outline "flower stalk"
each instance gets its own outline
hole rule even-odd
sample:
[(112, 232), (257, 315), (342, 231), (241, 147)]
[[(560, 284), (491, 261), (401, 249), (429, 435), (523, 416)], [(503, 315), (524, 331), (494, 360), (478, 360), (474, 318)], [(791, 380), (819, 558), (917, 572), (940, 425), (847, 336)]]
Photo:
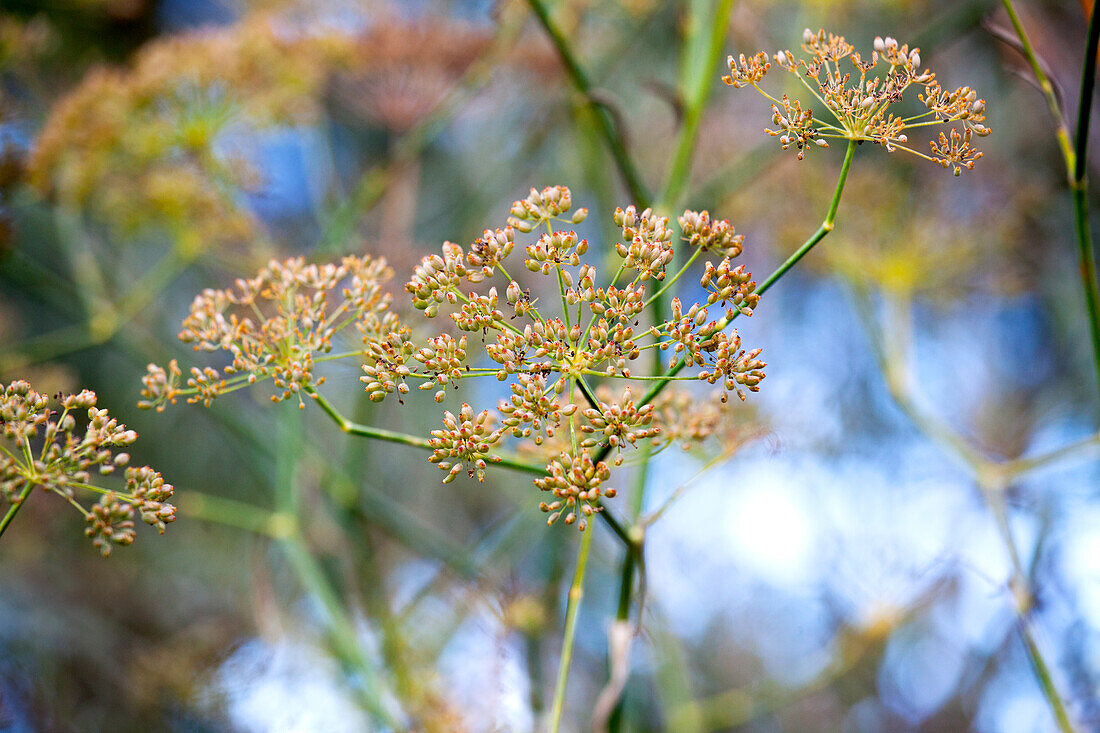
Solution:
[(550, 733), (559, 733), (564, 709), (564, 703), (578, 620), (579, 609), (583, 596), (583, 589), (589, 553), (593, 535), (592, 531), (583, 533), (577, 559), (577, 563), (569, 593), (563, 643), (551, 709)]

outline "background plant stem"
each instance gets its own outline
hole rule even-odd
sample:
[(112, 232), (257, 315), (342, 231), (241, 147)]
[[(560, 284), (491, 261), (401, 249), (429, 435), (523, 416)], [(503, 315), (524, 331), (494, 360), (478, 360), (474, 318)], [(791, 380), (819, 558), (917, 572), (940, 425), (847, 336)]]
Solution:
[(622, 130), (618, 129), (606, 107), (594, 94), (593, 86), (587, 74), (578, 62), (570, 44), (551, 17), (543, 0), (528, 0), (529, 5), (553, 44), (568, 76), (577, 90), (581, 93), (597, 121), (598, 129), (606, 143), (625, 186), (634, 202), (643, 209), (651, 205), (651, 198), (628, 151)]
[(1098, 44), (1100, 40), (1100, 27), (1096, 20), (1095, 7), (1090, 17), (1079, 101), (1079, 112), (1076, 133), (1072, 186), (1075, 221), (1075, 229), (1078, 247), (1080, 271), (1085, 294), (1098, 390), (1100, 388), (1100, 289), (1098, 285), (1094, 249), (1089, 220), (1086, 171), (1088, 138), (1096, 70)]
[(1055, 125), (1055, 133), (1065, 166), (1067, 179), (1072, 195), (1080, 273), (1086, 302), (1097, 390), (1100, 390), (1100, 286), (1097, 279), (1094, 249), (1089, 221), (1086, 177), (1088, 134), (1092, 104), (1100, 29), (1095, 21), (1096, 12), (1090, 14), (1085, 54), (1082, 72), (1075, 139), (1072, 145), (1065, 113), (1051, 81), (1044, 69), (1010, 0), (1001, 0), (1020, 43), (1020, 50), (1026, 59), (1045, 98)]

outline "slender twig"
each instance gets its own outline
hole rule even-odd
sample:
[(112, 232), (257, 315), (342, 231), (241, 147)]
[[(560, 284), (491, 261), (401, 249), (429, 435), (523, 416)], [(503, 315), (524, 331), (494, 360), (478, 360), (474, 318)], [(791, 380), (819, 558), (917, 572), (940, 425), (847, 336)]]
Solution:
[(599, 132), (605, 141), (629, 194), (637, 205), (644, 208), (650, 206), (651, 198), (629, 154), (621, 129), (617, 129), (612, 116), (594, 92), (594, 88), (585, 70), (580, 66), (569, 42), (550, 15), (543, 0), (528, 0), (529, 5), (553, 44), (563, 66), (573, 85), (584, 98), (596, 119)]
[[(343, 416), (336, 408), (313, 387), (309, 387), (306, 391), (321, 408), (333, 419), (344, 433), (410, 446), (426, 450), (434, 450), (429, 440), (417, 436), (356, 423)], [(546, 471), (545, 467), (527, 463), (516, 459), (502, 457), (495, 465), (537, 475), (544, 475)]]
[(569, 592), (564, 637), (551, 712), (550, 733), (559, 733), (564, 706), (564, 702), (577, 625), (579, 608), (583, 595), (583, 586), (593, 534), (589, 529), (584, 532), (577, 558), (577, 563), (572, 583)]
[(1027, 652), (1027, 656), (1045, 697), (1050, 705), (1058, 727), (1064, 733), (1073, 733), (1074, 729), (1054, 683), (1050, 670), (1046, 663), (1028, 622), (1027, 618), (1020, 618), (1019, 623), (1019, 630)]

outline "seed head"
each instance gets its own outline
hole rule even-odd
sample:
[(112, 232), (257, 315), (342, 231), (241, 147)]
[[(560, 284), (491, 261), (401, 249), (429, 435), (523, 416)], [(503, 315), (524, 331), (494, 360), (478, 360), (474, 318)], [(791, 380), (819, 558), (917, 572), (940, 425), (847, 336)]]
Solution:
[[(127, 546), (135, 540), (133, 517), (136, 510), (143, 520), (163, 533), (166, 524), (175, 520), (175, 507), (168, 502), (173, 493), (172, 485), (165, 483), (160, 474), (148, 466), (127, 467), (131, 457), (128, 452), (117, 450), (134, 443), (138, 435), (97, 406), (97, 395), (89, 390), (58, 396), (59, 412), (50, 409), (50, 398), (33, 390), (25, 380), (11, 382), (0, 395), (0, 436), (12, 446), (0, 453), (0, 500), (13, 504), (23, 500), (24, 491), (37, 487), (56, 494), (81, 510), (87, 522), (85, 533), (106, 558), (114, 545)], [(94, 476), (107, 476), (125, 467), (126, 492), (117, 492), (93, 485)], [(93, 490), (101, 493), (101, 500), (87, 511), (80, 505), (77, 494)]]

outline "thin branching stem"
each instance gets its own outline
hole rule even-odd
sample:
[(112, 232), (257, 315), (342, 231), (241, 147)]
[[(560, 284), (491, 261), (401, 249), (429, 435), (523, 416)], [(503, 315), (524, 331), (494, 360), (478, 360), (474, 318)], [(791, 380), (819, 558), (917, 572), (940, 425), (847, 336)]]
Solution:
[(1052, 83), (1033, 48), (1011, 0), (1001, 0), (1021, 45), (1020, 49), (1028, 63), (1047, 102), (1050, 113), (1055, 123), (1057, 140), (1065, 162), (1067, 178), (1071, 183), (1074, 179), (1075, 155), (1070, 139), (1070, 135), (1066, 117)]
[[(434, 450), (429, 440), (421, 437), (361, 424), (350, 420), (343, 415), (322, 395), (311, 385), (306, 391), (313, 399), (337, 424), (344, 433), (410, 446), (426, 450)], [(517, 459), (502, 457), (495, 465), (537, 475), (545, 475), (546, 471), (545, 467), (527, 463)]]
[(887, 302), (890, 321), (887, 327), (878, 326), (866, 293), (860, 293), (857, 302), (857, 312), (868, 331), (876, 358), (893, 399), (921, 432), (964, 465), (979, 487), (992, 515), (1011, 562), (1011, 585), (1014, 591), (1013, 607), (1030, 665), (1061, 733), (1075, 733), (1065, 704), (1054, 683), (1052, 674), (1031, 627), (1031, 590), (1018, 547), (1009, 524), (1005, 499), (1005, 488), (1023, 473), (1077, 453), (1088, 441), (1095, 441), (1095, 436), (1036, 458), (999, 463), (985, 457), (946, 423), (920, 409), (908, 388), (908, 376), (905, 364), (908, 347), (909, 302), (893, 299)]

